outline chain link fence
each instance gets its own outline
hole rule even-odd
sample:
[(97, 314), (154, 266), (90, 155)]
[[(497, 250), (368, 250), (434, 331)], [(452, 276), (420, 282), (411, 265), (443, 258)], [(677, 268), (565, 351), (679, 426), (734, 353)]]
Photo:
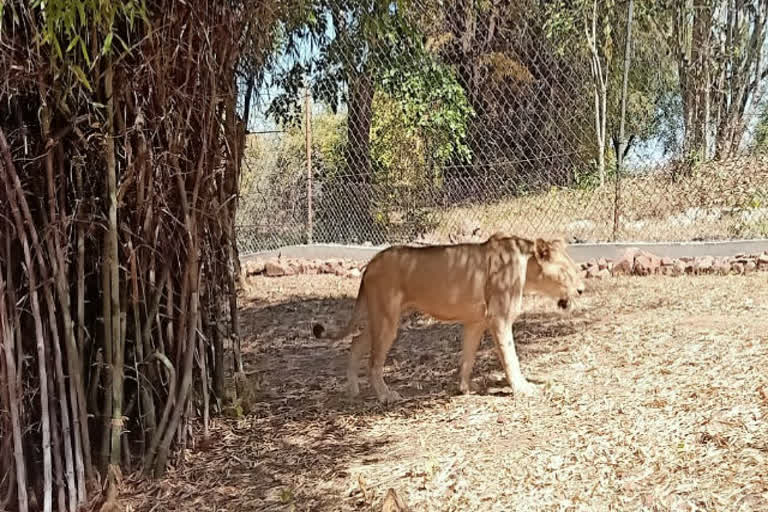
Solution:
[(692, 10), (685, 2), (488, 1), (454, 0), (424, 3), (386, 2), (358, 3), (333, 0), (314, 5), (311, 17), (284, 27), (285, 33), (252, 97), (237, 226), (241, 254), (300, 243), (384, 244), (397, 243), (445, 243), (483, 238), (497, 230), (528, 236), (563, 236), (574, 242), (727, 240), (768, 237), (768, 157), (764, 152), (768, 127), (762, 109), (768, 61), (763, 55), (768, 12), (765, 2), (715, 2)]

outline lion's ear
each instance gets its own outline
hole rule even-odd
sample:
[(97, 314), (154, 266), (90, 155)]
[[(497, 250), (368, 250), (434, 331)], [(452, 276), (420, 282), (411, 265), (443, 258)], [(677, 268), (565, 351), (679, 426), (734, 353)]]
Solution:
[(538, 238), (535, 240), (534, 247), (535, 255), (538, 260), (549, 260), (551, 253), (551, 247), (550, 243), (543, 239)]

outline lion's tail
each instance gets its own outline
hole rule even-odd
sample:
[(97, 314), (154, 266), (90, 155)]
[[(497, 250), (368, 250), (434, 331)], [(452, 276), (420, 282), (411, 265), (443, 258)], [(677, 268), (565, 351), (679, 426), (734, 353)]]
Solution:
[(314, 324), (312, 331), (316, 338), (321, 339), (339, 340), (348, 336), (354, 331), (362, 317), (366, 306), (365, 301), (365, 297), (363, 293), (364, 281), (362, 278), (360, 285), (352, 316), (346, 326), (339, 331), (326, 331), (325, 327), (319, 323)]

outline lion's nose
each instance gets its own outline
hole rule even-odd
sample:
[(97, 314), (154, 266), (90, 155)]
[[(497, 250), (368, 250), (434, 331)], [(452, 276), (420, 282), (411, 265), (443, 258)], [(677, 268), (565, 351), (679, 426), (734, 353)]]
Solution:
[(578, 288), (577, 291), (578, 294), (581, 295), (583, 294), (584, 290), (583, 288)]

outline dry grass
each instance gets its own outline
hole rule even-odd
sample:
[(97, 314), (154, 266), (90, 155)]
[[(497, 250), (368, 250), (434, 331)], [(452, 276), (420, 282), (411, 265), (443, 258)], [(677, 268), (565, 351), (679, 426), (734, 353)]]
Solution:
[[(767, 155), (756, 155), (720, 162), (710, 162), (697, 168), (692, 176), (675, 180), (667, 169), (621, 180), (621, 220), (618, 238), (622, 240), (653, 241), (747, 238), (768, 238), (768, 159)], [(595, 189), (553, 189), (548, 192), (519, 197), (496, 203), (474, 204), (433, 211), (431, 217), (436, 226), (432, 232), (426, 235), (427, 239), (443, 240), (482, 225), (487, 231), (506, 230), (530, 237), (541, 235), (544, 229), (550, 235), (573, 237), (587, 241), (606, 241), (612, 239), (615, 202), (615, 183), (611, 182)]]
[(408, 399), (403, 403), (383, 408), (374, 399), (363, 377), (364, 399), (350, 402), (344, 399), (342, 374), (349, 342), (333, 344), (310, 338), (310, 322), (347, 316), (359, 282), (325, 275), (251, 280), (252, 293), (242, 309), (249, 371), (258, 393), (246, 417), (215, 419), (209, 446), (189, 450), (166, 479), (153, 483), (129, 481), (122, 496), (130, 510), (183, 510), (336, 511), (371, 510), (392, 486), (417, 511), (661, 510), (768, 511), (768, 322), (768, 290), (765, 273), (752, 276), (612, 279), (604, 282), (590, 281), (590, 289), (571, 316), (560, 315), (545, 300), (529, 301), (529, 310), (516, 326), (515, 333), (524, 374), (546, 380), (546, 397), (525, 399), (497, 392), (500, 367), (486, 338), (474, 372), (479, 393), (468, 397), (456, 395), (460, 329), (413, 318), (406, 319), (385, 371), (386, 381)]

